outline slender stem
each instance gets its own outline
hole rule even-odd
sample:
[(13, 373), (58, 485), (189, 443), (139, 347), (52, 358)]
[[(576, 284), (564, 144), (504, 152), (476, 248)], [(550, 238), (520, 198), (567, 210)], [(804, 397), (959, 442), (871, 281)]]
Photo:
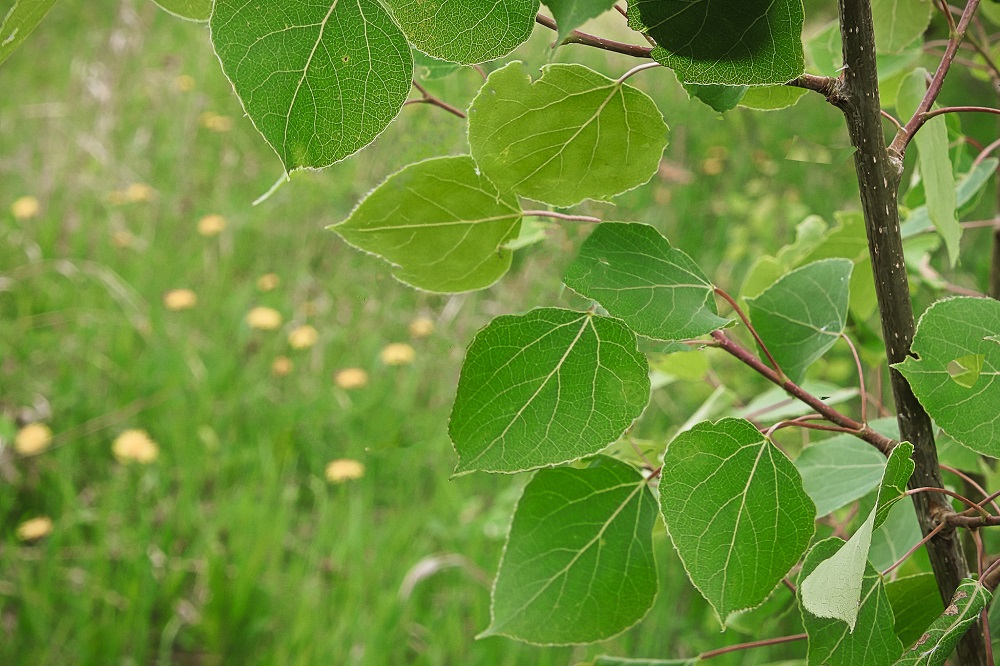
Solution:
[(993, 497), (976, 481), (972, 477), (957, 469), (942, 463), (940, 466), (942, 470), (957, 476), (974, 489), (983, 495), (984, 499), (978, 502), (976, 506), (981, 508), (983, 504), (990, 502), (997, 514), (1000, 515), (1000, 508)]
[(782, 583), (793, 595), (797, 594), (797, 589), (795, 585), (789, 578), (786, 577), (782, 579)]
[(947, 527), (947, 523), (942, 522), (925, 536), (894, 563), (882, 572), (882, 576), (885, 576), (900, 566), (914, 553), (940, 532)]
[(839, 426), (831, 426), (820, 424), (811, 423), (797, 419), (782, 421), (777, 423), (767, 429), (764, 433), (766, 437), (770, 438), (775, 431), (788, 427), (799, 427), (808, 429), (851, 434), (857, 434), (856, 430), (846, 428)]
[(923, 122), (929, 119), (943, 114), (950, 113), (968, 112), (985, 113), (1000, 115), (1000, 109), (990, 107), (974, 106), (952, 106), (948, 107), (942, 107), (928, 111), (923, 116)]
[(603, 221), (600, 218), (584, 215), (569, 214), (552, 211), (542, 210), (527, 210), (522, 212), (522, 216), (547, 217), (560, 220), (581, 222), (594, 223), (599, 223)]
[(891, 114), (883, 109), (879, 111), (883, 117), (891, 121), (895, 125), (898, 130), (904, 129), (902, 123)]
[(770, 364), (780, 377), (785, 378), (786, 376), (780, 368), (778, 364), (764, 343), (746, 315), (733, 297), (720, 288), (716, 287), (714, 292), (728, 302), (751, 334), (756, 342), (767, 358)]
[[(964, 229), (987, 228), (1000, 226), (1000, 217), (990, 220), (982, 220), (965, 222), (961, 223), (961, 227)], [(928, 230), (933, 229), (933, 227), (929, 227)]]
[[(574, 30), (563, 40), (561, 44), (579, 44), (640, 58), (649, 58), (653, 47), (645, 47), (603, 38), (576, 30)], [(539, 13), (536, 17), (536, 22), (541, 25), (554, 31), (559, 31), (556, 22), (551, 18)]]
[(974, 160), (972, 164), (972, 168), (976, 167), (980, 164), (995, 150), (1000, 146), (1000, 139), (998, 139), (984, 147)]
[(912, 496), (920, 493), (929, 492), (934, 492), (947, 495), (967, 505), (971, 508), (979, 511), (983, 518), (994, 518), (986, 510), (972, 500), (965, 497), (955, 492), (945, 488), (939, 487), (920, 487), (907, 490), (903, 495)]
[(943, 522), (953, 527), (961, 527), (969, 529), (974, 529), (982, 527), (1000, 526), (1000, 516), (970, 516), (956, 513), (948, 514), (943, 517)]
[(420, 84), (414, 80), (412, 84), (423, 96), (417, 99), (407, 100), (403, 105), (418, 104), (429, 104), (442, 109), (462, 119), (466, 119), (466, 114), (457, 108), (437, 98), (431, 94)]
[(616, 80), (619, 85), (629, 78), (640, 72), (645, 70), (662, 66), (659, 62), (651, 62), (649, 63), (644, 63), (636, 66), (626, 72)]
[(807, 639), (807, 634), (803, 633), (794, 635), (768, 639), (733, 645), (702, 653), (697, 659), (707, 660), (715, 657), (734, 652), (761, 647), (765, 647)]
[(861, 423), (868, 424), (867, 413), (867, 393), (865, 383), (864, 372), (858, 352), (854, 344), (846, 334), (841, 333), (841, 336), (848, 345), (850, 349), (855, 362), (859, 380), (859, 388), (861, 396)]

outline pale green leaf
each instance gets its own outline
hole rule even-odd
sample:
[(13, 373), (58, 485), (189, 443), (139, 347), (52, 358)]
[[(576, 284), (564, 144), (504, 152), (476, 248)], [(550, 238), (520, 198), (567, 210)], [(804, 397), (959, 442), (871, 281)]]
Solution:
[(928, 27), (933, 9), (932, 0), (872, 0), (871, 7), (874, 24), (877, 50), (881, 53), (897, 53), (903, 50), (924, 34)]
[(736, 85), (756, 85), (783, 84), (799, 76), (805, 70), (801, 37), (804, 15), (802, 0), (776, 0), (769, 2), (713, 2), (709, 0), (638, 0), (628, 4), (629, 26), (652, 37), (657, 43), (651, 54), (654, 59), (673, 69), (681, 80), (688, 83)]
[(728, 325), (730, 320), (719, 317), (714, 297), (714, 286), (691, 259), (683, 252), (675, 248), (652, 226), (638, 223), (615, 223), (606, 222), (597, 226), (581, 247), (577, 257), (567, 270), (564, 282), (573, 290), (600, 303), (610, 314), (621, 319), (640, 335), (663, 340), (679, 340), (699, 336)]
[(809, 90), (802, 88), (784, 85), (774, 86), (756, 86), (748, 88), (745, 95), (739, 100), (739, 106), (760, 111), (771, 111), (784, 109), (795, 105)]
[(472, 103), (469, 113), (469, 141), (473, 157), (484, 173), (502, 190), (564, 208), (588, 199), (605, 200), (647, 182), (656, 172), (667, 141), (668, 128), (654, 102), (644, 92), (606, 77), (580, 64), (555, 64), (542, 67), (542, 76), (533, 82), (517, 60), (492, 73)]
[(872, 565), (881, 571), (890, 567), (922, 539), (923, 535), (917, 518), (913, 502), (898, 502), (890, 508), (884, 523), (873, 532), (868, 558)]
[(514, 515), (493, 589), (491, 626), (482, 635), (503, 635), (532, 643), (551, 644), (571, 644), (592, 642), (616, 635), (639, 621), (649, 610), (656, 595), (658, 582), (651, 538), (657, 512), (656, 501), (642, 475), (626, 463), (600, 455), (592, 466), (582, 469), (568, 467), (539, 470), (525, 488)]
[(208, 21), (212, 10), (212, 0), (153, 0), (153, 2), (169, 13), (184, 19), (200, 22)]
[(942, 666), (953, 651), (961, 638), (976, 622), (981, 612), (991, 600), (992, 593), (977, 581), (969, 578), (960, 583), (949, 605), (895, 664), (899, 666), (919, 665), (924, 666)]
[[(768, 419), (776, 422), (780, 420), (793, 418), (814, 412), (812, 407), (791, 397), (781, 387), (775, 386), (757, 395), (746, 406), (735, 413), (737, 417), (755, 419), (765, 415)], [(842, 388), (826, 382), (815, 380), (806, 380), (800, 385), (805, 391), (820, 398), (825, 404), (832, 406), (844, 403), (858, 395), (858, 389)]]
[(928, 627), (944, 609), (934, 574), (928, 572), (905, 577), (886, 583), (885, 588), (894, 616), (894, 631), (903, 645), (911, 645), (916, 642)]
[(31, 33), (43, 19), (57, 0), (14, 0), (0, 20), (0, 63), (4, 62), (9, 56)]
[(747, 86), (734, 86), (699, 84), (684, 83), (683, 86), (690, 96), (698, 99), (719, 113), (723, 113), (736, 107), (749, 89)]
[(796, 225), (794, 242), (782, 246), (773, 257), (766, 255), (759, 256), (748, 272), (741, 287), (740, 294), (743, 298), (754, 298), (777, 281), (782, 275), (807, 262), (806, 258), (824, 246), (830, 235), (829, 226), (819, 215), (809, 215)]
[(397, 279), (418, 288), (436, 292), (459, 292), (484, 288), (496, 282), (510, 267), (512, 252), (503, 246), (517, 235), (522, 214), (516, 197), (500, 195), (491, 182), (477, 172), (473, 160), (467, 155), (432, 159), (410, 165), (391, 176), (367, 196), (344, 222), (330, 227), (349, 243), (363, 250), (379, 255), (397, 267), (394, 274)]
[(783, 453), (752, 424), (742, 419), (727, 418), (714, 423), (704, 422), (677, 436), (668, 447), (662, 467), (660, 485), (660, 508), (674, 545), (691, 580), (716, 610), (724, 626), (731, 613), (755, 607), (763, 602), (803, 554), (814, 531), (815, 507), (803, 489), (800, 475)]
[[(814, 616), (803, 603), (802, 617), (808, 638), (808, 664), (835, 666), (889, 666), (901, 653), (904, 647), (895, 634), (892, 610), (879, 573), (866, 561), (863, 566), (863, 575), (859, 593), (860, 604), (857, 612), (857, 624), (854, 630), (842, 621)], [(816, 543), (804, 560), (799, 577), (799, 591), (801, 596), (805, 580), (811, 576), (818, 565), (836, 556), (844, 543), (839, 539), (831, 538)]]
[(785, 275), (772, 286), (753, 299), (747, 299), (750, 318), (759, 335), (783, 371), (794, 381), (801, 379), (808, 367), (834, 345), (843, 331), (846, 322), (849, 299), (849, 282), (853, 264), (849, 259), (826, 259), (808, 264)]
[(545, 4), (550, 8), (558, 27), (558, 41), (560, 42), (574, 30), (589, 20), (598, 16), (613, 8), (616, 0), (544, 0)]
[(409, 42), (418, 49), (436, 58), (466, 64), (474, 64), (489, 61), (505, 55), (528, 39), (534, 26), (540, 0), (384, 0), (385, 4), (405, 33)]
[(399, 112), (411, 88), (412, 62), (409, 44), (389, 15), (376, 0), (284, 0), (280, 2), (249, 3), (242, 0), (216, 0), (210, 22), (212, 42), (224, 70), (251, 121), (280, 158), (287, 172), (302, 168), (323, 168), (348, 157), (373, 141)]
[(472, 471), (513, 472), (566, 462), (597, 453), (618, 439), (643, 411), (650, 394), (647, 359), (638, 351), (636, 335), (617, 319), (553, 308), (541, 308), (522, 315), (499, 316), (477, 334), (469, 348), (461, 372), (449, 430), (460, 459), (456, 472)]
[[(944, 239), (953, 267), (958, 259), (962, 229), (956, 217), (957, 201), (956, 186), (948, 150), (949, 143), (947, 126), (944, 117), (939, 116), (928, 119), (913, 138), (918, 152), (918, 164), (925, 191), (929, 218)], [(918, 67), (902, 80), (896, 98), (897, 110), (902, 118), (907, 119), (915, 112), (926, 91), (927, 70)]]
[[(961, 208), (969, 203), (982, 189), (996, 173), (1000, 160), (993, 158), (989, 158), (977, 165), (971, 170), (960, 178), (956, 187), (957, 206)], [(905, 221), (901, 226), (901, 235), (905, 239), (932, 228), (932, 224), (926, 204), (910, 211)]]
[[(1000, 346), (988, 338), (1000, 334), (1000, 302), (990, 299), (962, 297), (937, 302), (926, 311), (919, 322), (911, 350), (918, 358), (910, 357), (895, 366), (906, 378), (918, 399), (940, 428), (964, 446), (985, 455), (1000, 458)], [(976, 381), (970, 386), (964, 386), (952, 376), (948, 367), (957, 359), (964, 359), (971, 355), (982, 356), (982, 365)]]
[(794, 463), (802, 476), (804, 488), (816, 505), (818, 518), (824, 516), (862, 497), (878, 485), (882, 479), (886, 464), (886, 458), (872, 446), (850, 435), (838, 435), (805, 448)]
[(876, 504), (867, 519), (846, 544), (828, 559), (818, 563), (809, 575), (803, 578), (799, 589), (804, 609), (815, 617), (844, 621), (853, 633), (859, 615), (859, 611), (864, 602), (863, 589), (866, 568), (870, 568), (868, 557), (873, 530), (879, 528), (885, 521), (891, 506), (903, 496), (905, 485), (915, 467), (910, 457), (913, 451), (912, 445), (904, 442), (897, 445), (890, 454), (882, 479)]
[(438, 59), (427, 55), (418, 50), (413, 49), (412, 54), (414, 66), (414, 76), (423, 80), (431, 80), (443, 78), (463, 68), (461, 64)]

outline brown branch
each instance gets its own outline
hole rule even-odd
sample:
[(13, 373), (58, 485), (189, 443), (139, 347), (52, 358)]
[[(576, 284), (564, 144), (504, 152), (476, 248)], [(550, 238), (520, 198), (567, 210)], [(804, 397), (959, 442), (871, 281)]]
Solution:
[[(578, 44), (640, 58), (649, 58), (653, 47), (641, 46), (608, 39), (582, 32), (578, 30), (574, 30), (560, 43), (564, 45)], [(540, 13), (536, 17), (536, 23), (554, 31), (559, 31), (556, 22), (551, 18)]]
[(999, 516), (1000, 514), (1000, 506), (995, 501), (995, 496), (991, 496), (974, 478), (957, 469), (942, 463), (940, 466), (942, 470), (950, 473), (958, 477), (975, 490), (983, 495), (984, 499), (977, 503), (976, 507), (980, 507), (988, 501)]
[(431, 94), (420, 84), (415, 79), (412, 84), (422, 95), (423, 97), (405, 101), (403, 106), (414, 104), (429, 104), (442, 109), (462, 119), (466, 119), (466, 114), (457, 108), (437, 98)]
[(942, 522), (911, 548), (894, 563), (882, 572), (882, 576), (886, 576), (901, 565), (915, 552), (948, 526), (946, 523)]
[(972, 106), (953, 106), (949, 107), (942, 107), (931, 110), (923, 114), (923, 120), (920, 124), (933, 117), (948, 113), (957, 113), (966, 112), (987, 113), (1000, 115), (1000, 109), (990, 107)]
[(786, 378), (785, 372), (783, 372), (744, 312), (735, 299), (722, 289), (717, 287), (713, 290), (717, 295), (723, 298), (730, 305), (751, 334), (754, 339), (767, 358), (771, 366), (778, 374), (782, 378)]
[(761, 647), (766, 647), (791, 642), (803, 640), (807, 639), (807, 634), (803, 633), (794, 635), (768, 639), (733, 645), (702, 653), (698, 658), (700, 660), (707, 660), (715, 657), (734, 652)]

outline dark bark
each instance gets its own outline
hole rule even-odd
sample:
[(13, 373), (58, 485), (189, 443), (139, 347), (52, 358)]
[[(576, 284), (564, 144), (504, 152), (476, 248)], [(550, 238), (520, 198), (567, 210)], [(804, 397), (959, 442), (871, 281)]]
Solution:
[[(855, 161), (888, 362), (894, 364), (903, 361), (909, 353), (915, 327), (900, 233), (897, 194), (902, 166), (898, 159), (889, 159), (881, 116), (870, 0), (839, 0), (845, 69), (839, 93), (833, 100), (845, 114), (852, 145), (856, 148)], [(943, 487), (930, 418), (916, 399), (906, 381), (897, 371), (890, 369), (890, 378), (902, 440), (914, 444), (915, 471), (910, 481), (910, 487)], [(969, 571), (960, 541), (953, 530), (943, 530), (926, 545), (943, 601), (948, 604), (956, 588)], [(913, 498), (922, 531), (926, 535), (937, 526), (939, 517), (952, 510), (946, 497), (938, 493), (917, 493)], [(966, 633), (958, 648), (959, 662), (964, 666), (986, 666), (986, 652), (981, 627), (977, 624)]]

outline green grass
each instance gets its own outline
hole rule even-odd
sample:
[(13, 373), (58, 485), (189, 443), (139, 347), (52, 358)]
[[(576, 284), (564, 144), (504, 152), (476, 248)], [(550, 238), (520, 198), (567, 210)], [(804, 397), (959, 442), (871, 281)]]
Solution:
[[(321, 173), (300, 174), (259, 207), (249, 205), (281, 174), (279, 162), (244, 118), (199, 26), (176, 21), (147, 3), (127, 0), (115, 8), (104, 3), (63, 3), (0, 72), (6, 94), (0, 101), (0, 408), (3, 420), (42, 418), (56, 431), (55, 447), (38, 457), (20, 458), (0, 447), (0, 664), (570, 664), (602, 651), (669, 658), (748, 639), (737, 632), (719, 635), (717, 622), (685, 578), (663, 532), (656, 537), (664, 579), (656, 607), (647, 619), (619, 638), (593, 648), (537, 648), (498, 638), (472, 640), (488, 624), (489, 583), (523, 477), (474, 475), (448, 480), (456, 459), (446, 436), (447, 417), (465, 345), (476, 329), (498, 314), (571, 301), (556, 278), (586, 230), (571, 225), (517, 256), (512, 274), (484, 294), (450, 297), (419, 294), (393, 281), (385, 264), (350, 249), (323, 228), (343, 218), (357, 200), (389, 173), (416, 159), (465, 150), (463, 124), (429, 106), (413, 106), (364, 154)], [(658, 99), (674, 131), (666, 159), (677, 169), (622, 197), (617, 210), (597, 203), (583, 208), (606, 218), (654, 221), (732, 289), (762, 245), (774, 251), (810, 211), (828, 215), (854, 198), (850, 164), (818, 167), (782, 159), (795, 135), (834, 145), (845, 140), (837, 113), (811, 98), (798, 111), (759, 115), (736, 111), (720, 122), (664, 75), (634, 79)], [(712, 389), (694, 383), (682, 393), (659, 392), (636, 432), (652, 439), (683, 422)], [(111, 456), (112, 439), (126, 428), (144, 428), (161, 448), (156, 463), (124, 466)], [(471, 69), (433, 86), (459, 107), (469, 103), (480, 77)], [(356, 458), (368, 468), (364, 478), (340, 485), (326, 482), (323, 468), (334, 458)], [(34, 545), (19, 542), (14, 532), (23, 519), (52, 516), (53, 534)], [(286, 322), (280, 331), (251, 330), (243, 317), (258, 304), (278, 309)], [(422, 578), (405, 599), (399, 590), (415, 565), (433, 557), (457, 564)], [(417, 350), (413, 364), (389, 368), (378, 360), (382, 347), (406, 340)], [(367, 387), (349, 392), (335, 386), (332, 374), (343, 367), (364, 367), (372, 377)], [(319, 329), (320, 343), (308, 350), (290, 350), (286, 334), (303, 322)], [(195, 290), (199, 304), (186, 312), (167, 311), (161, 297), (175, 287)], [(43, 206), (37, 219), (17, 220), (6, 210), (21, 195), (37, 196)], [(156, 190), (150, 202), (115, 203), (109, 194), (143, 182)], [(209, 212), (224, 215), (228, 228), (215, 239), (198, 236), (196, 221)], [(794, 645), (718, 661), (752, 664), (799, 653)], [(426, 339), (410, 340), (406, 325), (416, 316), (432, 316), (437, 331)], [(548, 35), (538, 34), (523, 52), (530, 63), (542, 64)], [(232, 131), (214, 132), (202, 125), (206, 111), (231, 118)], [(622, 62), (588, 53), (588, 62), (609, 72), (621, 71)], [(270, 366), (282, 354), (293, 359), (293, 373), (277, 378)], [(256, 279), (272, 271), (282, 278), (277, 290), (260, 292)], [(178, 87), (180, 75), (193, 77), (193, 90)]]

